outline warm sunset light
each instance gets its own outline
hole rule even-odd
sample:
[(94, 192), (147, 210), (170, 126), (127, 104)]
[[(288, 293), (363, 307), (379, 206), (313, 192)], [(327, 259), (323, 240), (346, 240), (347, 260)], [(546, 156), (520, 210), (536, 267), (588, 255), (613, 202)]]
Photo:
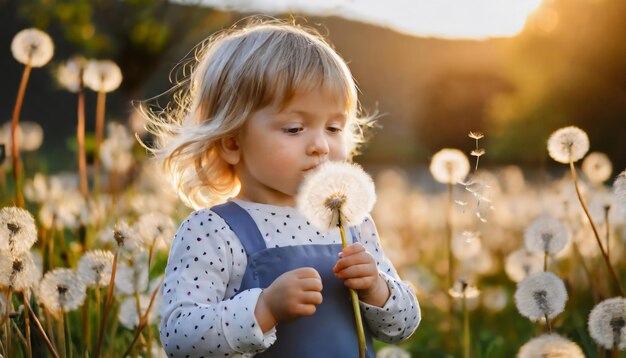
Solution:
[(392, 1), (362, 0), (355, 1), (337, 0), (308, 1), (302, 0), (199, 0), (179, 0), (183, 3), (198, 4), (228, 10), (242, 12), (280, 13), (291, 12), (309, 15), (336, 16), (386, 27), (408, 34), (421, 37), (480, 39), (492, 37), (506, 37), (513, 36), (521, 31), (527, 18), (540, 4), (542, 0), (513, 0), (509, 1), (487, 0), (460, 1), (456, 0), (396, 0)]

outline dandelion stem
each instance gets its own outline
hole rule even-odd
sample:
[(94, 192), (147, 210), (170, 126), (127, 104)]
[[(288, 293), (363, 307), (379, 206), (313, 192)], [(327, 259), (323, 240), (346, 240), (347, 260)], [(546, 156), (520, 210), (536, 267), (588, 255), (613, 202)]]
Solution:
[(117, 262), (118, 254), (118, 250), (116, 249), (113, 260), (111, 276), (108, 289), (104, 307), (102, 320), (100, 323), (98, 339), (96, 350), (94, 356), (98, 358), (100, 357), (104, 335), (105, 325), (111, 301), (113, 295), (115, 278)]
[(548, 253), (546, 250), (544, 253), (544, 258), (543, 271), (545, 272), (549, 271), (547, 270), (548, 264)]
[(78, 94), (78, 122), (76, 131), (78, 146), (78, 163), (80, 183), (80, 190), (83, 198), (87, 199), (88, 193), (88, 184), (86, 163), (85, 142), (85, 113), (84, 96), (82, 76), (83, 70), (81, 67), (79, 78), (80, 76), (80, 82)]
[(605, 219), (606, 233), (605, 231), (606, 237), (606, 241), (607, 257), (610, 265), (610, 225), (609, 218), (610, 206), (605, 206)]
[(24, 348), (27, 346), (25, 337), (21, 333), (19, 328), (14, 320), (10, 320), (11, 323), (15, 330), (15, 335)]
[(594, 233), (596, 240), (608, 269), (621, 296), (625, 295), (618, 277), (612, 267), (609, 260), (607, 254), (604, 249), (596, 227), (590, 214), (580, 192), (579, 185), (578, 187), (576, 172), (573, 161), (570, 161), (570, 166), (572, 178), (579, 201), (588, 219)]
[(24, 69), (13, 113), (11, 124), (11, 138), (12, 168), (16, 191), (16, 205), (24, 209), (25, 205), (22, 190), (20, 167), (20, 160), (19, 156), (17, 132), (19, 121), (19, 117), (28, 81), (32, 67), (29, 62)]
[[(359, 357), (364, 358), (367, 347), (366, 346), (365, 336), (364, 331), (360, 309), (358, 295), (356, 291), (352, 289), (349, 289), (349, 293), (351, 298), (355, 319), (355, 323), (357, 331), (358, 338), (359, 352)], [(338, 219), (338, 226), (340, 233), (342, 241), (342, 247), (346, 248), (347, 242), (345, 232), (342, 223), (341, 211), (337, 209)]]
[(546, 324), (548, 329), (548, 331), (551, 335), (552, 332), (552, 329), (549, 317), (548, 318), (548, 314), (544, 314), (545, 320), (546, 320)]
[(25, 309), (29, 311), (29, 312), (33, 314), (33, 320), (44, 340), (50, 352), (55, 358), (59, 358), (59, 356), (57, 352), (52, 343), (46, 334), (42, 326), (35, 313), (33, 312), (28, 300), (24, 300), (25, 305)]
[(27, 356), (28, 358), (32, 358), (31, 334), (30, 329), (30, 322), (29, 311), (26, 307), (27, 301), (26, 293), (22, 291), (22, 296), (24, 303), (24, 307), (25, 307), (24, 311), (25, 327), (26, 336), (27, 348)]
[(467, 308), (465, 291), (463, 293), (462, 300), (463, 322), (463, 331), (464, 353), (464, 358), (470, 358), (470, 340), (469, 317), (469, 313)]
[(103, 137), (105, 113), (106, 93), (100, 90), (97, 97), (96, 118), (95, 150), (94, 151), (94, 190), (96, 194), (99, 194), (101, 182), (100, 184), (101, 179), (100, 174), (100, 148)]
[[(149, 303), (146, 312), (142, 315), (140, 311), (138, 311), (139, 322), (138, 324), (136, 333), (134, 338), (130, 345), (126, 351), (122, 356), (125, 357), (129, 355), (134, 345), (139, 338), (143, 329), (149, 324), (148, 317), (154, 301), (161, 285), (163, 281), (164, 277), (162, 277), (161, 280), (153, 292)], [(150, 356), (151, 354), (150, 338), (148, 338), (148, 342), (147, 347)], [(150, 337), (150, 333), (148, 331), (148, 337)]]
[(65, 337), (67, 344), (68, 345), (66, 345), (69, 358), (73, 358), (73, 346), (71, 333), (71, 329), (69, 319), (69, 314), (63, 314), (64, 327), (65, 331)]
[(56, 322), (57, 326), (57, 331), (58, 335), (57, 337), (58, 341), (58, 345), (60, 348), (60, 355), (64, 358), (68, 356), (66, 354), (67, 350), (67, 346), (64, 325), (64, 315), (65, 314), (61, 313), (59, 318)]
[[(446, 246), (448, 263), (447, 282), (447, 288), (453, 287), (453, 279), (454, 265), (453, 256), (451, 248), (452, 234), (453, 230), (452, 225), (453, 192), (453, 187), (451, 183), (448, 183), (448, 200), (446, 220)], [(454, 321), (454, 302), (452, 297), (448, 297), (448, 316), (449, 332), (452, 332)], [(447, 344), (448, 348), (452, 344), (451, 339), (451, 334), (447, 334)]]

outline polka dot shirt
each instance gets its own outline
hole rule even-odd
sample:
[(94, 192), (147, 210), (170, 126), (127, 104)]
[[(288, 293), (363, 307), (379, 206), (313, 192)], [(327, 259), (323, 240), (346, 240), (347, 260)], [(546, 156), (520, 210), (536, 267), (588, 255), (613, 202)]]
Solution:
[[(279, 325), (264, 334), (255, 318), (254, 312), (261, 289), (257, 288), (238, 292), (248, 263), (244, 249), (238, 238), (221, 217), (208, 208), (194, 212), (182, 223), (174, 237), (166, 269), (163, 290), (162, 320), (160, 326), (161, 341), (168, 357), (249, 357), (270, 347), (276, 339), (276, 329), (280, 329)], [(376, 338), (385, 342), (394, 343), (411, 335), (421, 320), (419, 305), (411, 287), (400, 280), (393, 266), (384, 255), (375, 226), (371, 218), (367, 218), (356, 230), (358, 239), (376, 259), (380, 274), (390, 287), (390, 297), (382, 308), (360, 302), (364, 318)], [(315, 228), (294, 208), (255, 203), (234, 199), (236, 203), (248, 211), (258, 227), (268, 248), (293, 245), (334, 244), (342, 243), (338, 229), (324, 233)]]

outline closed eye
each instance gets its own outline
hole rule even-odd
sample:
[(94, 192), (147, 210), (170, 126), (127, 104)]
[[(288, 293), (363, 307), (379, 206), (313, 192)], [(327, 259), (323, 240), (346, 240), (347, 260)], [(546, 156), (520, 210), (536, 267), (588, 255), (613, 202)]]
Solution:
[(296, 134), (302, 131), (304, 129), (301, 127), (292, 127), (290, 128), (284, 128), (282, 129), (284, 133), (291, 134)]
[(327, 130), (332, 133), (339, 133), (343, 131), (343, 128), (338, 126), (331, 126), (327, 127)]

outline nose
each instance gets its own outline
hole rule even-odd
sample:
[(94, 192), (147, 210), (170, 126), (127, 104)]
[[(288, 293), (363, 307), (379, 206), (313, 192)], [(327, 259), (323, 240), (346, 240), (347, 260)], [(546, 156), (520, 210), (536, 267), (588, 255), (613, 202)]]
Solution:
[(309, 143), (307, 149), (307, 154), (311, 156), (324, 156), (328, 155), (329, 151), (329, 145), (327, 137), (326, 139), (326, 134), (321, 131), (315, 131), (312, 135)]

